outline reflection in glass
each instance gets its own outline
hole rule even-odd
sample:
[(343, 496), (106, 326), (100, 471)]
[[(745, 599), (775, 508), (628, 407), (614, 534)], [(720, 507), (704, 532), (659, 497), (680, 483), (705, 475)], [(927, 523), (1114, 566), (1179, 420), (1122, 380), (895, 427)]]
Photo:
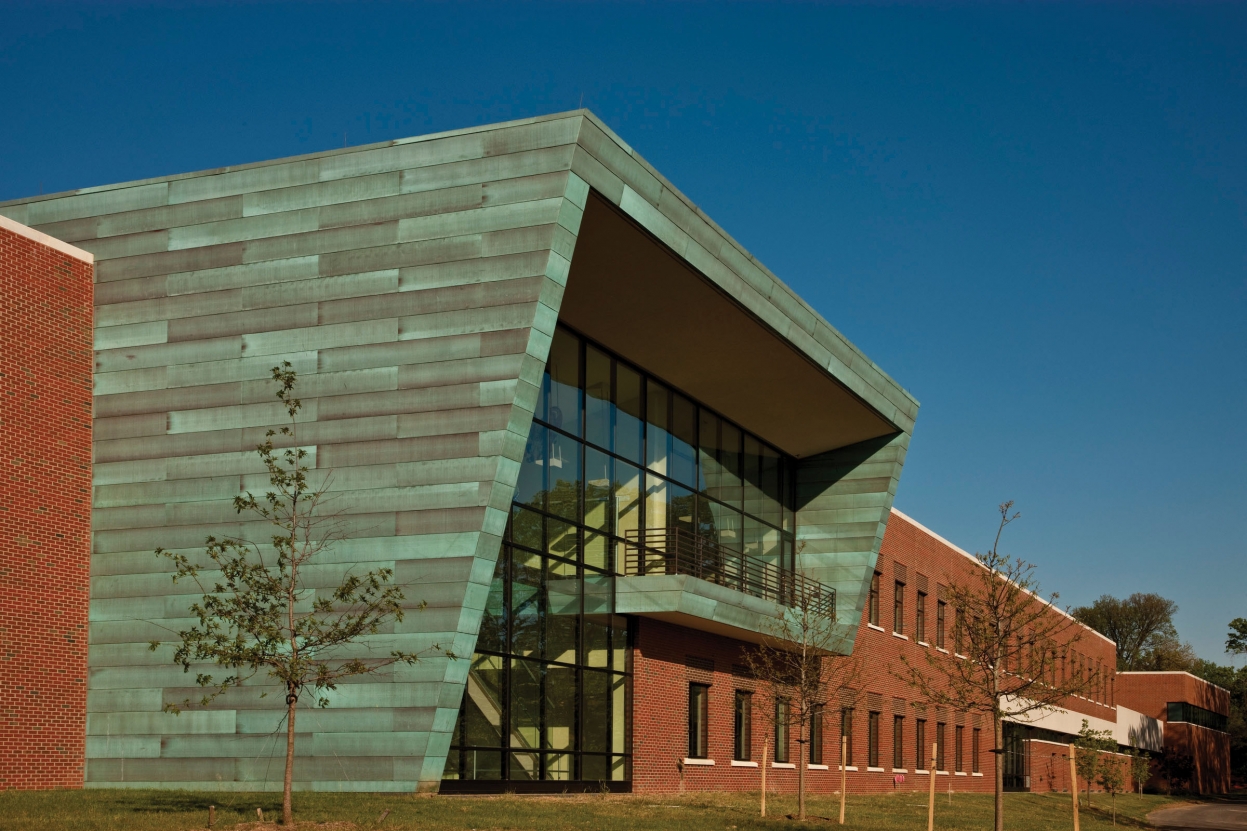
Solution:
[(547, 429), (535, 423), (530, 431), (519, 473), (514, 498), (515, 502), (542, 510), (545, 510), (545, 496), (547, 488), (545, 479), (546, 463), (546, 441)]
[(553, 337), (536, 413), (546, 423), (574, 435), (580, 435), (581, 403), (579, 362), (580, 358), (580, 340), (566, 330), (559, 328)]
[(580, 497), (581, 455), (582, 445), (554, 431), (547, 431), (549, 445), (547, 479), (547, 511), (573, 522), (580, 521), (579, 501)]
[(548, 666), (546, 670), (545, 719), (545, 728), (544, 747), (548, 749), (569, 750), (574, 747), (574, 737), (576, 702), (576, 671), (570, 667)]
[(672, 414), (670, 432), (670, 457), (669, 464), (670, 476), (677, 481), (690, 487), (696, 487), (696, 450), (697, 410), (693, 402), (683, 396), (676, 394), (672, 396)]
[(640, 526), (641, 496), (641, 476), (640, 469), (620, 461), (616, 461), (615, 472), (614, 502), (616, 515), (615, 524), (615, 534), (626, 539), (630, 536), (635, 539)]
[(741, 508), (741, 445), (742, 435), (741, 430), (725, 420), (720, 420), (720, 431), (719, 459), (721, 471), (720, 500), (737, 509)]
[(550, 660), (575, 664), (577, 644), (576, 640), (578, 619), (580, 612), (580, 582), (575, 565), (551, 559), (547, 561), (547, 591), (546, 644), (545, 655)]
[(669, 393), (668, 388), (650, 379), (647, 386), (647, 419), (646, 432), (647, 466), (650, 470), (664, 476), (670, 476), (668, 462), (670, 446), (670, 436), (668, 430)]
[(510, 684), (510, 743), (512, 747), (535, 748), (540, 745), (541, 685), (542, 666), (539, 662), (512, 658), (511, 663)]
[(501, 746), (504, 674), (502, 658), (498, 656), (474, 655), (469, 676), (470, 680), (465, 693), (464, 721), (467, 744), (497, 747)]
[(512, 558), (511, 612), (512, 632), (512, 654), (527, 656), (541, 654), (541, 644), (542, 559), (540, 555), (528, 553), (519, 549), (513, 549)]
[(642, 378), (640, 374), (619, 362), (615, 364), (616, 372), (616, 400), (615, 453), (637, 463), (641, 461), (643, 419), (642, 412)]
[(613, 459), (608, 455), (592, 448), (585, 448), (584, 525), (610, 533), (612, 516), (611, 505), (613, 474)]
[(614, 424), (611, 388), (611, 360), (606, 354), (588, 344), (585, 351), (586, 419), (586, 440), (608, 450), (613, 448), (612, 436)]

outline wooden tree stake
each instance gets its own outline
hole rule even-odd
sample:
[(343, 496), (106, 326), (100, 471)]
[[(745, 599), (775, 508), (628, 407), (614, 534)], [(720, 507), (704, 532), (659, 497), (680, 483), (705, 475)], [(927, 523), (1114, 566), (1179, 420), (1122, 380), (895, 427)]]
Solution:
[(929, 791), (928, 820), (927, 831), (933, 831), (934, 827), (934, 811), (936, 783), (937, 743), (932, 744), (931, 758), (929, 769), (930, 782)]
[(847, 781), (847, 753), (848, 735), (841, 735), (841, 778), (840, 801), (839, 824), (844, 824), (845, 820)]
[(1069, 751), (1070, 777), (1070, 791), (1072, 800), (1073, 816), (1073, 831), (1079, 831), (1079, 814), (1078, 795), (1076, 765), (1075, 759), (1076, 749), (1075, 745), (1071, 743), (1068, 747)]

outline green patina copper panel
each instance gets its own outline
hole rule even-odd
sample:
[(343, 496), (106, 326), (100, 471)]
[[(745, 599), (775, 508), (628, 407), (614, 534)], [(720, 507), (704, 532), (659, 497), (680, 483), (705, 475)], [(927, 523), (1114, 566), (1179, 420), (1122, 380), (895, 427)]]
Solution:
[[(149, 552), (158, 545), (196, 554), (206, 533), (264, 536), (264, 526), (240, 521), (229, 504), (235, 493), (265, 485), (252, 449), (280, 419), (266, 379), (273, 364), (288, 359), (300, 373), (304, 413), (298, 436), (319, 476), (331, 470), (350, 534), (316, 567), (314, 581), (327, 589), (352, 567), (393, 566), (412, 604), (429, 603), (374, 643), (416, 648), (436, 642), (472, 654), (590, 187), (594, 189), (898, 428), (896, 436), (802, 460), (797, 525), (800, 570), (839, 589), (842, 621), (859, 612), (917, 410), (916, 402), (590, 113), (580, 111), (369, 146), (0, 204), (0, 212), (96, 253), (96, 395), (92, 631), (87, 782), (91, 785), (271, 789), (280, 786), (280, 749), (267, 737), (277, 716), (258, 686), (232, 691), (207, 711), (170, 716), (159, 709), (194, 692), (190, 678), (168, 663), (171, 647), (148, 652), (146, 642), (183, 623), (192, 595), (172, 586), (163, 564)], [(341, 685), (327, 711), (300, 715), (296, 787), (317, 789), (404, 790), (437, 788), (467, 676), (467, 660), (431, 659), (383, 678)], [(722, 587), (680, 583), (626, 592), (635, 614), (683, 615), (747, 633), (769, 609)]]

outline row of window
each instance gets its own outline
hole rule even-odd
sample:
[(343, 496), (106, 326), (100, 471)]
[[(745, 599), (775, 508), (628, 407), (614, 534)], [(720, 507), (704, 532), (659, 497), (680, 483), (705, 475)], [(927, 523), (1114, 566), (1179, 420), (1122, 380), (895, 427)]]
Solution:
[(1184, 722), (1224, 732), (1228, 731), (1228, 716), (1220, 714), (1187, 702), (1167, 702), (1167, 722)]
[[(1055, 644), (1047, 647), (1036, 644), (1027, 644), (1023, 636), (1019, 635), (1016, 649), (1012, 650), (1012, 664), (1006, 655), (1005, 671), (1030, 673), (1034, 677), (1049, 678), (1053, 685), (1073, 677), (1083, 677), (1088, 680), (1083, 697), (1106, 706), (1114, 706), (1114, 679), (1111, 672), (1098, 660), (1076, 650), (1058, 651)], [(951, 629), (954, 642), (954, 652), (961, 653), (960, 637), (953, 619), (954, 613), (942, 599), (935, 603), (934, 642), (938, 649), (947, 649), (946, 632)], [(908, 637), (906, 607), (906, 582), (898, 578), (894, 582), (892, 632)], [(929, 599), (926, 591), (916, 591), (913, 637), (921, 644), (927, 644)], [(880, 629), (881, 573), (877, 571), (872, 576), (868, 599), (868, 623)]]
[[(906, 725), (907, 717), (897, 714), (892, 717), (891, 766), (896, 769), (923, 768), (930, 764), (931, 744), (935, 746), (935, 770), (949, 770), (945, 751), (950, 725), (940, 720), (931, 726), (926, 718), (914, 718), (912, 738)], [(688, 757), (693, 758), (709, 758), (709, 711), (710, 685), (690, 682), (688, 705)], [(733, 758), (738, 761), (751, 761), (753, 745), (753, 691), (735, 690), (734, 695), (734, 735)], [(964, 725), (951, 725), (953, 772), (980, 772), (981, 729), (973, 726), (968, 735)], [(791, 732), (790, 703), (782, 699), (775, 699), (771, 714), (773, 760), (778, 763), (791, 762)], [(808, 746), (808, 764), (824, 765), (825, 715), (821, 705), (812, 713)], [(866, 762), (868, 767), (879, 768), (882, 749), (880, 730), (882, 711), (867, 711), (866, 736)], [(854, 727), (855, 708), (846, 707), (839, 710), (839, 736), (843, 738), (848, 767), (855, 766)]]

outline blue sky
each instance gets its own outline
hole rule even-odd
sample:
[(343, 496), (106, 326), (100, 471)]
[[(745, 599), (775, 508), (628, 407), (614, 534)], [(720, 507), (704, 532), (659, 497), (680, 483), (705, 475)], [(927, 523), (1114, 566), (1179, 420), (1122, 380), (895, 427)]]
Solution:
[(510, 5), (175, 3), (9, 3), (0, 33), (0, 199), (253, 161), (576, 108), (582, 101), (923, 403), (896, 506), (971, 552), (990, 544), (997, 502), (1015, 498), (1024, 518), (1008, 530), (1005, 549), (1037, 562), (1042, 583), (1073, 605), (1107, 592), (1157, 591), (1179, 602), (1179, 630), (1207, 658), (1220, 661), (1227, 620), (1247, 614), (1247, 445), (1241, 427), (1247, 396), (1247, 5), (806, 5), (614, 4)]

